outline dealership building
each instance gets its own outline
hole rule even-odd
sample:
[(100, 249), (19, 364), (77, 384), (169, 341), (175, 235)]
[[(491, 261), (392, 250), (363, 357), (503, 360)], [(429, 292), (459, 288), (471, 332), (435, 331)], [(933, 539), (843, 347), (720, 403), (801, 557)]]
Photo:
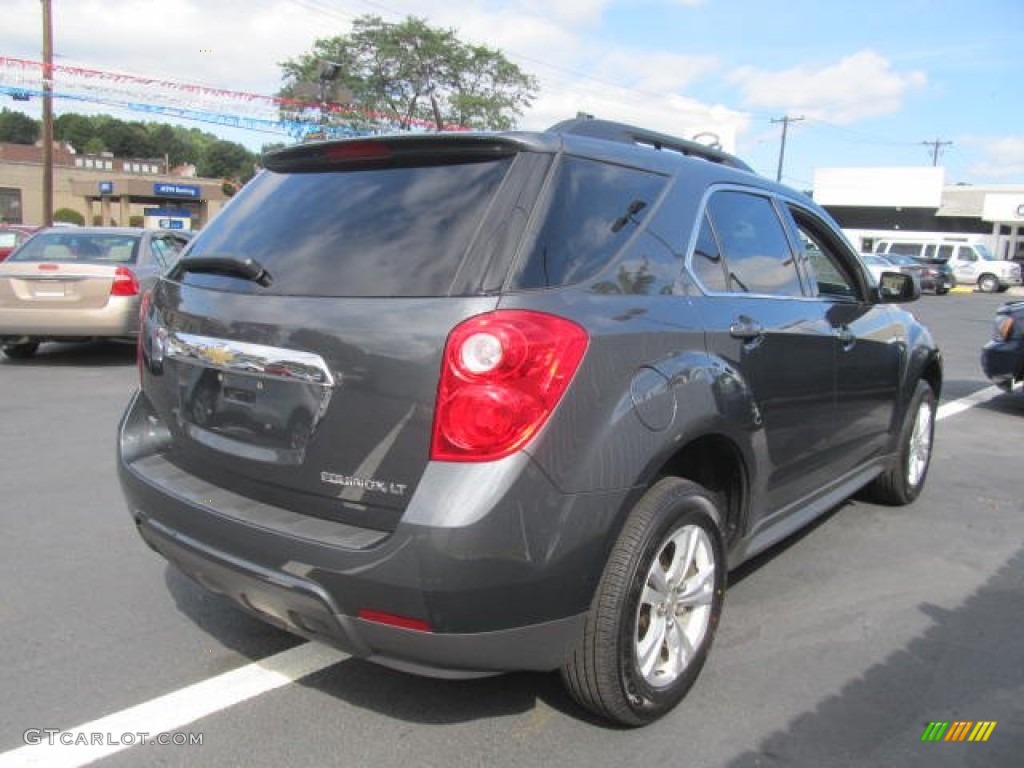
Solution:
[[(192, 165), (170, 169), (165, 159), (116, 158), (109, 155), (79, 155), (69, 144), (55, 143), (53, 155), (53, 211), (65, 208), (79, 212), (88, 224), (127, 226), (133, 224), (151, 228), (198, 229), (213, 217), (227, 200), (223, 180), (196, 178)], [(43, 217), (43, 146), (0, 143), (0, 220), (10, 223), (41, 224)]]
[(898, 233), (933, 233), (985, 242), (999, 258), (1024, 260), (1024, 185), (946, 185), (942, 167), (890, 167), (886, 168), (822, 168), (814, 172), (813, 198), (831, 213), (857, 247), (870, 252), (874, 240)]

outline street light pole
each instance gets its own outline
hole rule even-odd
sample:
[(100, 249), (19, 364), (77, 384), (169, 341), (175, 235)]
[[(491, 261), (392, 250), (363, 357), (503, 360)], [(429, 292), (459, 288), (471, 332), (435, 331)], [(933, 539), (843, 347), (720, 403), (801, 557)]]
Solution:
[(52, 24), (51, 0), (42, 0), (43, 38), (43, 68), (42, 75), (43, 97), (42, 124), (43, 132), (43, 182), (42, 186), (43, 208), (42, 225), (53, 226), (53, 114), (52, 99), (53, 77)]

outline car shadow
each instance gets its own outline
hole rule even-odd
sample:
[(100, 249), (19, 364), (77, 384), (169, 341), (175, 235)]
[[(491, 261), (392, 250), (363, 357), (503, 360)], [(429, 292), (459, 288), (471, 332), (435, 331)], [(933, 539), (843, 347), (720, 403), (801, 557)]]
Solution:
[(1024, 391), (1019, 387), (1011, 392), (1004, 392), (976, 406), (978, 409), (1013, 416), (1024, 417)]
[[(516, 672), (488, 677), (464, 680), (435, 679), (399, 672), (352, 656), (295, 682), (357, 707), (389, 717), (419, 724), (454, 724), (521, 714), (534, 710), (539, 702), (568, 717), (591, 726), (613, 731), (624, 728), (598, 718), (576, 704), (565, 689), (557, 672)], [(226, 648), (254, 662), (308, 641), (248, 615), (227, 599), (211, 593), (169, 564), (165, 569), (165, 582), (179, 610), (196, 625)], [(729, 585), (733, 586), (801, 542), (854, 502), (850, 500), (842, 503), (782, 541), (747, 561), (729, 574)]]
[(978, 379), (945, 379), (942, 384), (942, 392), (940, 405), (947, 403), (969, 396), (990, 386), (990, 382)]
[[(1020, 765), (1020, 749), (1024, 742), (1024, 708), (1019, 697), (1024, 687), (1024, 667), (1020, 656), (1019, 631), (1024, 616), (1024, 549), (1019, 550), (957, 608), (949, 609), (925, 602), (917, 608), (931, 619), (932, 626), (810, 710), (794, 718), (787, 727), (764, 738), (754, 750), (748, 750), (728, 763), (728, 768), (751, 768), (769, 765), (804, 766), (956, 766), (1006, 767)], [(922, 743), (926, 728), (934, 721), (997, 721), (991, 739), (985, 743)]]
[[(535, 709), (539, 700), (578, 719), (587, 720), (589, 715), (575, 705), (562, 688), (557, 674), (521, 672), (467, 680), (447, 680), (422, 677), (393, 670), (373, 663), (350, 657), (297, 681), (297, 685), (313, 689), (356, 707), (401, 720), (421, 724), (455, 724), (522, 714)], [(225, 598), (212, 594), (170, 565), (165, 567), (165, 582), (179, 610), (198, 627), (227, 648), (254, 662), (308, 641), (250, 616)]]
[(26, 359), (12, 359), (0, 353), (0, 366), (37, 367), (112, 367), (134, 365), (136, 357), (136, 348), (134, 342), (126, 341), (92, 341), (88, 342), (63, 343), (57, 342), (41, 344), (35, 355)]

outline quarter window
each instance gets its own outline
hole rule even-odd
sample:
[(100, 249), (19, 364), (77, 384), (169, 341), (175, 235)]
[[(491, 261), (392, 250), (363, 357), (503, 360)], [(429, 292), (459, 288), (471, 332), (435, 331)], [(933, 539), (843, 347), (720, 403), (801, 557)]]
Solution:
[(569, 285), (592, 277), (609, 265), (642, 224), (665, 186), (665, 178), (655, 174), (575, 157), (566, 157), (558, 171), (553, 194), (542, 227), (529, 251), (516, 282), (517, 288), (530, 289)]

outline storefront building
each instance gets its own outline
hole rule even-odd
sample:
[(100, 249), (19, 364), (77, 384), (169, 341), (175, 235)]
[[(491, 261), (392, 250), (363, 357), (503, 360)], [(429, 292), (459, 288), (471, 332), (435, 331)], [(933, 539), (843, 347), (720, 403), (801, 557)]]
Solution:
[(1024, 185), (945, 185), (942, 167), (913, 167), (909, 168), (824, 168), (815, 171), (813, 197), (830, 212), (857, 247), (870, 251), (873, 240), (899, 233), (922, 233), (964, 236), (967, 240), (984, 242), (999, 258), (1024, 261)]
[[(85, 156), (75, 153), (67, 144), (55, 144), (53, 156), (53, 210), (68, 209), (79, 212), (87, 224), (106, 225), (135, 225), (153, 228), (198, 229), (211, 219), (228, 199), (221, 179), (207, 179), (177, 175), (163, 159), (128, 159), (105, 156)], [(43, 217), (42, 185), (43, 175), (42, 146), (0, 143), (0, 219), (9, 223), (41, 224)]]

